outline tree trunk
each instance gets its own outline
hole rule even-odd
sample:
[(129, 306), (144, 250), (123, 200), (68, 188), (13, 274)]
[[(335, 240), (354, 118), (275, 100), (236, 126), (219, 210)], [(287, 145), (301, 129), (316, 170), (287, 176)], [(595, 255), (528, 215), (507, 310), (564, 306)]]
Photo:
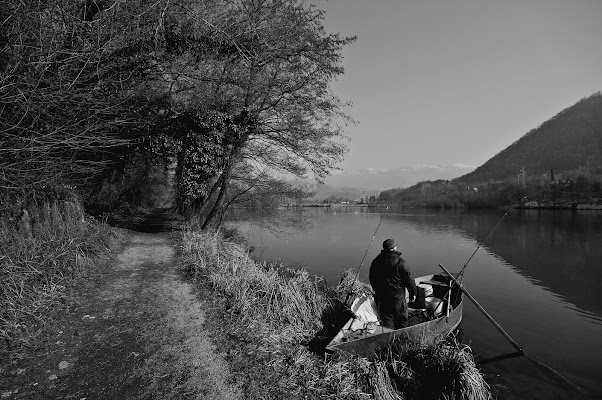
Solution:
[(219, 194), (211, 210), (205, 219), (201, 227), (202, 230), (206, 230), (216, 216), (218, 215), (221, 208), (226, 197), (234, 166), (241, 152), (243, 146), (243, 142), (234, 144), (228, 161), (220, 178), (221, 182), (219, 186)]
[(212, 221), (218, 214), (219, 210), (221, 207), (226, 196), (232, 174), (232, 172), (234, 163), (231, 159), (227, 166), (227, 169), (223, 173), (220, 179), (221, 181), (219, 193), (217, 198), (205, 220), (201, 227), (202, 230), (206, 230)]
[(221, 184), (223, 173), (221, 174), (213, 185), (205, 199), (201, 201), (200, 199), (195, 200), (188, 208), (186, 213), (186, 217), (189, 222), (193, 219), (200, 218), (211, 201)]

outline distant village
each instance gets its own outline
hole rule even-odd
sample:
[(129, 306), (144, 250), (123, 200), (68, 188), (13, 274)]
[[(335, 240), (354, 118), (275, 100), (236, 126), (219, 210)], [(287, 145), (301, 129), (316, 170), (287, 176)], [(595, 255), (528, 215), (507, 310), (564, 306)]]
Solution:
[(319, 202), (315, 202), (303, 203), (299, 206), (308, 207), (319, 207), (344, 206), (363, 206), (374, 205), (378, 204), (378, 196), (357, 197), (353, 199), (332, 196), (323, 200)]

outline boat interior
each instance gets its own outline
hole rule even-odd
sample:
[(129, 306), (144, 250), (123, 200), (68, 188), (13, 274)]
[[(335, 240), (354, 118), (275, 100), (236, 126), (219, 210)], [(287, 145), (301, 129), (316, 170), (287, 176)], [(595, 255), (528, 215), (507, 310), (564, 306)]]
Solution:
[[(408, 303), (408, 321), (406, 328), (439, 318), (447, 315), (461, 302), (460, 290), (450, 279), (442, 275), (429, 275), (415, 278), (417, 289), (416, 301)], [(351, 309), (355, 317), (350, 319), (341, 330), (332, 342), (345, 342), (364, 338), (370, 336), (395, 331), (392, 329), (381, 326), (377, 308), (372, 296), (361, 296), (353, 302)]]

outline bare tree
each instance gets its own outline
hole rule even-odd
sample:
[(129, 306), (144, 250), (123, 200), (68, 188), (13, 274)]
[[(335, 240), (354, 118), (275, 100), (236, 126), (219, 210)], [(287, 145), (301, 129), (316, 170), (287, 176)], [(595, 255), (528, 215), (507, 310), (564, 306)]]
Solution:
[(152, 112), (152, 103), (143, 88), (144, 76), (152, 65), (152, 53), (156, 45), (151, 34), (161, 22), (161, 1), (152, 4), (146, 1), (78, 2), (63, 0), (50, 0), (42, 2), (24, 0), (0, 3), (0, 61), (0, 185), (4, 188), (19, 188), (53, 184), (86, 184), (111, 171), (117, 163), (124, 161)]
[(19, 188), (51, 183), (88, 184), (125, 165), (140, 148), (148, 155), (178, 162), (178, 191), (183, 209), (206, 229), (221, 215), (235, 171), (242, 166), (258, 171), (270, 171), (274, 176), (315, 174), (318, 178), (325, 176), (345, 153), (343, 125), (350, 121), (342, 111), (344, 104), (329, 92), (330, 81), (341, 73), (341, 48), (355, 39), (324, 33), (322, 12), (300, 0), (153, 0), (123, 0), (74, 2), (66, 0), (26, 1), (2, 3), (0, 40), (0, 185), (5, 188)]
[[(247, 163), (259, 170), (267, 168), (278, 174), (301, 176), (312, 173), (319, 178), (325, 176), (345, 153), (343, 125), (351, 120), (341, 111), (345, 105), (328, 90), (331, 80), (344, 72), (340, 64), (342, 47), (355, 39), (325, 33), (322, 23), (323, 13), (301, 1), (287, 0), (260, 1), (256, 0), (224, 0), (222, 4), (222, 12), (211, 15), (211, 22), (200, 26), (194, 10), (188, 10), (187, 18), (174, 20), (164, 26), (166, 54), (178, 55), (162, 59), (164, 71), (179, 71), (166, 75), (169, 81), (170, 111), (176, 119), (187, 113), (197, 114), (197, 126), (188, 127), (189, 131), (203, 135), (216, 130), (221, 132), (221, 148), (215, 148), (221, 162), (215, 162), (210, 180), (199, 181), (181, 180), (180, 184), (184, 189), (199, 184), (206, 185), (204, 195), (197, 197), (193, 215), (200, 215), (202, 228), (210, 227), (226, 199), (235, 167)], [(223, 118), (210, 127), (205, 117), (208, 109), (220, 112)], [(179, 176), (202, 177), (199, 164), (195, 163), (191, 172), (182, 167)], [(169, 155), (190, 151), (176, 135), (178, 145), (169, 147)], [(160, 132), (155, 138), (171, 134), (175, 132)]]

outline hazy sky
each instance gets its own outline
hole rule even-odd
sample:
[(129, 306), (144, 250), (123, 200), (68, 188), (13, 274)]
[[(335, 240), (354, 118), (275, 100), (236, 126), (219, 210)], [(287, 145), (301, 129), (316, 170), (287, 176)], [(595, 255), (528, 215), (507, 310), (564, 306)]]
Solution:
[(412, 0), (311, 0), (326, 12), (326, 31), (358, 36), (358, 41), (344, 49), (345, 74), (332, 87), (340, 98), (354, 103), (347, 111), (360, 124), (348, 127), (350, 152), (339, 166), (345, 170), (364, 168), (392, 168), (414, 165), (464, 164), (478, 166), (543, 122), (582, 98), (602, 90), (602, 0)]

